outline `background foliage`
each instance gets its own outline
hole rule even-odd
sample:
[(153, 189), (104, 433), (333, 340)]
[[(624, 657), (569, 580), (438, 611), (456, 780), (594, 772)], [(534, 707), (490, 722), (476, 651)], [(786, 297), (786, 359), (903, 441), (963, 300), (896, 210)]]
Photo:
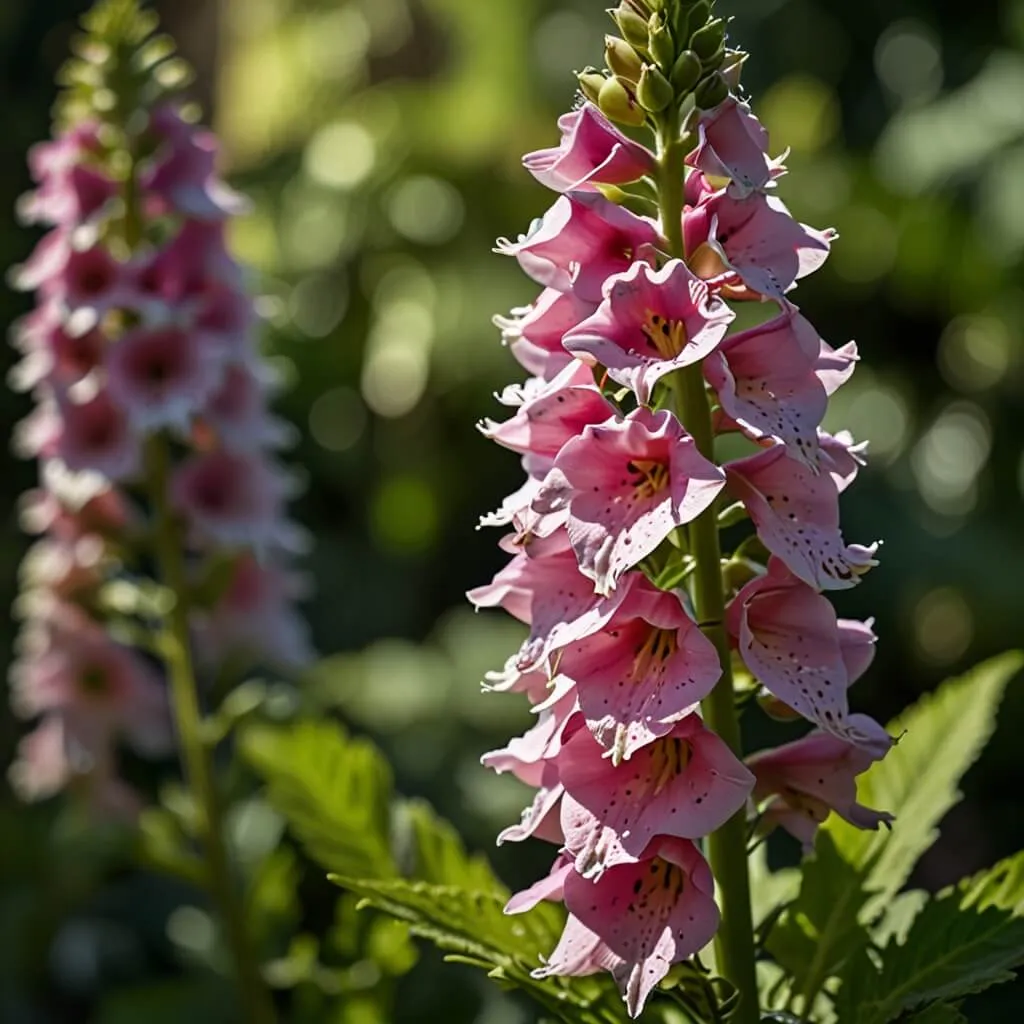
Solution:
[[(571, 70), (599, 59), (605, 17), (597, 0), (176, 0), (164, 4), (167, 24), (200, 72), (196, 88), (225, 138), (233, 181), (257, 200), (254, 214), (237, 228), (236, 251), (254, 268), (269, 349), (293, 383), (280, 408), (297, 426), (296, 457), (310, 484), (298, 512), (317, 538), (310, 616), (324, 659), (304, 683), (308, 698), (384, 746), (400, 793), (424, 797), (461, 828), (470, 848), (484, 849), (525, 802), (518, 785), (479, 770), (477, 757), (526, 723), (515, 699), (479, 695), (477, 681), (518, 642), (517, 626), (466, 610), (461, 594), (499, 567), (494, 534), (474, 532), (475, 519), (519, 483), (515, 456), (493, 452), (471, 425), (495, 409), (491, 394), (518, 373), (487, 320), (532, 298), (528, 284), (489, 249), (495, 236), (520, 232), (550, 199), (519, 167), (519, 154), (554, 141), (554, 116), (572, 102)], [(841, 231), (833, 259), (798, 295), (833, 344), (857, 338), (865, 365), (836, 400), (831, 423), (872, 441), (873, 467), (844, 504), (849, 537), (886, 540), (883, 566), (841, 602), (844, 615), (875, 615), (882, 640), (876, 665), (855, 694), (860, 706), (886, 720), (947, 675), (1020, 642), (1024, 433), (1018, 418), (1024, 383), (1024, 2), (727, 0), (737, 37), (752, 53), (745, 81), (776, 140), (794, 151), (781, 191), (800, 218)], [(123, 835), (87, 836), (49, 807), (23, 809), (4, 789), (0, 812), (0, 1022), (183, 1020), (218, 1021), (217, 994), (186, 969), (212, 949), (210, 922), (190, 891), (139, 871), (110, 870)], [(468, 969), (444, 968), (430, 952), (382, 1005), (357, 994), (379, 989), (382, 962), (401, 975), (416, 954), (402, 937), (370, 919), (354, 948), (344, 948), (353, 907), (289, 846), (281, 846), (255, 880), (270, 950), (280, 930), (319, 931), (338, 917), (326, 975), (302, 989), (310, 1021), (325, 1020), (316, 993), (340, 984), (353, 993), (342, 1021), (449, 1019), (513, 1024), (533, 1014)], [(993, 741), (965, 781), (966, 798), (941, 824), (941, 836), (909, 881), (933, 891), (1024, 846), (1023, 765), (1014, 736), (1024, 724), (1024, 692), (1009, 688)], [(83, 1), (6, 0), (0, 7), (0, 92), (6, 121), (0, 163), (0, 206), (8, 210), (27, 185), (23, 150), (46, 134), (55, 73)], [(2, 601), (13, 601), (22, 543), (16, 532), (16, 494), (32, 482), (32, 469), (7, 458), (0, 556)], [(253, 864), (278, 847), (282, 822), (270, 804), (248, 799), (234, 815), (235, 844)], [(505, 847), (492, 860), (512, 888), (540, 873), (549, 851)], [(1022, 996), (1014, 985), (977, 998), (965, 1008), (971, 1021), (1001, 1021)], [(32, 240), (8, 218), (0, 229), (0, 264), (23, 259)], [(309, 945), (278, 950), (282, 984), (309, 976)], [(21, 396), (2, 394), (0, 411), (9, 429), (28, 410)], [(259, 766), (250, 758), (231, 769), (240, 794)], [(21, 726), (4, 718), (0, 740), (6, 761)], [(24, 311), (23, 298), (1, 294), (4, 322)], [(970, 744), (977, 738), (952, 721), (945, 742)], [(773, 862), (793, 854), (771, 847)], [(302, 877), (297, 901), (286, 893)]]

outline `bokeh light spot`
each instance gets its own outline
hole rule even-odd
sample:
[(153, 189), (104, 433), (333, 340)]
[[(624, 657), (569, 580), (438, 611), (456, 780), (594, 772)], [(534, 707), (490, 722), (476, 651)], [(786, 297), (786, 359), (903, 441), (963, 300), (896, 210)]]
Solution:
[(966, 392), (978, 392), (993, 387), (1003, 379), (1010, 367), (1012, 359), (1012, 342), (1005, 323), (993, 316), (965, 316), (956, 319), (949, 324), (942, 337), (939, 350), (939, 365), (945, 379), (953, 387)]
[(804, 74), (795, 74), (784, 78), (770, 88), (761, 101), (760, 116), (774, 138), (784, 138), (787, 144), (794, 152), (811, 153), (824, 147), (833, 139), (840, 127), (840, 113), (836, 97), (827, 84), (812, 76)]
[(364, 434), (368, 420), (367, 411), (358, 393), (353, 388), (339, 387), (326, 392), (315, 401), (310, 411), (309, 420), (310, 431), (315, 441), (328, 451), (339, 452), (347, 451), (356, 445)]
[(940, 91), (943, 81), (943, 69), (938, 37), (928, 26), (915, 20), (902, 20), (888, 27), (878, 40), (875, 52), (875, 66), (879, 79), (889, 92), (902, 103), (923, 102), (932, 98)]
[(373, 138), (367, 129), (357, 122), (345, 121), (326, 125), (315, 134), (306, 147), (304, 154), (304, 170), (311, 180), (326, 187), (341, 190), (353, 189), (365, 180), (373, 170), (376, 160), (376, 148)]
[(871, 206), (857, 205), (843, 210), (839, 228), (841, 244), (834, 249), (833, 257), (835, 272), (847, 281), (853, 283), (866, 283), (879, 279), (890, 271), (896, 259), (898, 248), (898, 239), (893, 224), (882, 212)]
[(323, 338), (330, 334), (342, 320), (347, 309), (349, 298), (348, 287), (345, 279), (324, 274), (307, 276), (293, 288), (288, 303), (288, 310), (291, 321), (298, 329), (311, 338)]
[(396, 186), (390, 196), (387, 207), (389, 217), (394, 228), (407, 239), (421, 244), (432, 245), (442, 244), (455, 236), (461, 227), (464, 217), (464, 203), (460, 193), (453, 185), (438, 178), (423, 175), (408, 178)]
[(373, 498), (371, 509), (372, 524), (375, 537), (380, 545), (386, 549), (402, 553), (413, 553), (426, 550), (434, 543), (439, 524), (439, 515), (436, 497), (428, 482), (419, 476), (409, 475), (396, 475), (385, 481)]
[(991, 452), (991, 427), (983, 412), (972, 403), (958, 402), (947, 407), (915, 446), (911, 462), (920, 493), (925, 501), (935, 512), (950, 516), (964, 516), (973, 509), (977, 499), (977, 479)]
[(918, 602), (913, 615), (913, 627), (915, 644), (922, 659), (937, 666), (947, 665), (961, 658), (969, 648), (974, 635), (974, 622), (971, 610), (961, 592), (953, 587), (941, 587), (931, 591)]

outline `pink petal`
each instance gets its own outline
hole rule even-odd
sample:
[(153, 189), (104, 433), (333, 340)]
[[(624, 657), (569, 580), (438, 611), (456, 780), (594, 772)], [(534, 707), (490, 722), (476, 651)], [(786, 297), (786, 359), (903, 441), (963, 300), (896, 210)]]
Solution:
[(693, 520), (708, 507), (723, 487), (722, 472), (697, 451), (695, 444), (668, 410), (654, 414), (642, 406), (626, 417), (586, 428), (581, 436), (568, 442), (555, 460), (555, 466), (535, 500), (533, 508), (542, 514), (569, 508), (567, 530), (582, 573), (595, 582), (600, 593), (610, 593), (624, 573), (656, 549), (676, 527)]
[(743, 502), (755, 525), (760, 539), (771, 552), (783, 560), (797, 576), (818, 589), (847, 589), (856, 585), (861, 575), (877, 563), (873, 557), (878, 545), (868, 548), (844, 543), (839, 526), (838, 489), (830, 474), (814, 474), (810, 468), (786, 457), (785, 447), (779, 445), (750, 457), (729, 463), (725, 467), (730, 495)]
[(648, 404), (655, 383), (668, 373), (696, 362), (708, 356), (723, 338), (734, 315), (726, 304), (711, 295), (706, 284), (691, 273), (682, 260), (671, 260), (658, 271), (643, 262), (636, 263), (626, 272), (606, 282), (604, 301), (593, 315), (566, 334), (564, 344), (568, 351), (587, 361), (604, 366), (612, 379), (632, 389), (642, 404)]

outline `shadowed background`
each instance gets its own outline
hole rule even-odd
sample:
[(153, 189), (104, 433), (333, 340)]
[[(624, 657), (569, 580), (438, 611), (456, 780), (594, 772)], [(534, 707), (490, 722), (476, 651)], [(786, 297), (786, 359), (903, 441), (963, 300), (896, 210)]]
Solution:
[[(479, 680), (517, 645), (520, 627), (500, 616), (473, 615), (461, 596), (501, 566), (495, 533), (475, 531), (476, 520), (519, 484), (518, 459), (481, 439), (472, 424), (499, 411), (491, 394), (522, 373), (501, 346), (489, 316), (529, 302), (536, 290), (510, 261), (490, 253), (495, 236), (522, 232), (552, 199), (518, 165), (521, 152), (555, 143), (554, 117), (573, 103), (572, 69), (599, 62), (606, 19), (597, 0), (168, 0), (164, 22), (199, 73), (195, 89), (223, 138), (231, 181), (255, 199), (255, 212), (234, 227), (235, 252), (252, 268), (270, 354), (291, 385), (278, 404), (299, 432), (294, 458), (309, 486), (295, 511), (316, 537), (310, 617), (323, 660), (304, 683), (353, 727), (382, 743), (405, 793), (426, 796), (483, 850), (526, 802), (520, 786), (480, 770), (478, 756), (530, 723), (516, 699), (479, 694)], [(870, 0), (847, 6), (821, 0), (720, 0), (721, 12), (737, 16), (732, 35), (752, 53), (744, 81), (778, 148), (793, 149), (781, 194), (801, 220), (838, 228), (841, 238), (824, 270), (799, 288), (799, 302), (833, 346), (855, 337), (864, 363), (834, 401), (828, 425), (871, 441), (872, 466), (844, 499), (845, 535), (856, 542), (883, 538), (882, 565), (836, 603), (846, 616), (874, 616), (881, 641), (875, 666), (854, 692), (855, 705), (885, 720), (946, 676), (1021, 642), (1024, 454), (1024, 84), (1024, 0)], [(173, 912), (184, 897), (174, 887), (132, 871), (80, 886), (52, 832), (53, 807), (23, 808), (4, 787), (0, 800), (0, 1023), (133, 1021), (140, 1012), (135, 993), (170, 992), (196, 938)], [(7, 0), (0, 6), (1, 208), (9, 210), (28, 184), (23, 151), (46, 134), (54, 80), (82, 1)], [(1024, 692), (1012, 687), (995, 737), (914, 881), (934, 889), (1024, 846), (1023, 762), (1014, 732), (1024, 726)], [(533, 1019), (482, 981), (426, 956), (401, 995), (396, 1019), (507, 1022)], [(5, 455), (0, 564), (0, 602), (12, 603), (23, 542), (17, 533), (16, 500), (34, 470)], [(511, 885), (543, 871), (550, 850), (538, 846), (500, 850), (495, 861)], [(33, 239), (8, 216), (0, 225), (0, 265), (24, 259)], [(972, 1004), (971, 1020), (1001, 1022), (1022, 997), (1011, 988)], [(2, 392), (0, 414), (9, 432), (29, 407), (23, 396)], [(22, 727), (5, 715), (0, 730), (5, 763)], [(27, 309), (25, 298), (0, 292), (5, 324)], [(344, 1010), (332, 1022), (373, 1020)], [(6, 624), (0, 641), (9, 652), (14, 627)]]

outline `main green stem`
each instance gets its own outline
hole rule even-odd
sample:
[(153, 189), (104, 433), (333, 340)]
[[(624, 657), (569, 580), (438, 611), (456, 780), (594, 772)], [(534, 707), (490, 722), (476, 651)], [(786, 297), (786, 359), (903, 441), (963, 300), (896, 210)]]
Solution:
[[(735, 1024), (756, 1024), (759, 1020), (753, 925), (748, 867), (745, 810), (741, 810), (707, 838), (707, 856), (720, 893), (722, 920), (715, 941), (717, 969), (740, 992), (740, 1002), (731, 1021)], [(729, 641), (724, 625), (725, 605), (721, 568), (721, 553), (716, 509), (712, 506), (688, 526), (690, 550), (696, 562), (692, 586), (693, 606), (701, 629), (717, 648), (723, 675), (709, 696), (702, 703), (702, 715), (708, 727), (718, 734), (737, 756), (742, 756), (740, 729), (735, 707)], [(658, 193), (663, 232), (671, 257), (685, 258), (682, 224), (686, 145), (679, 137), (673, 118), (660, 132)], [(702, 455), (714, 462), (714, 434), (712, 413), (700, 363), (678, 370), (671, 378), (678, 414)]]
[(169, 454), (166, 440), (156, 435), (147, 444), (147, 472), (154, 522), (156, 563), (162, 582), (172, 596), (173, 603), (167, 612), (162, 650), (169, 677), (172, 702), (187, 781), (200, 812), (201, 836), (209, 893), (218, 909), (235, 966), (245, 1024), (275, 1024), (276, 1013), (248, 935), (242, 901), (231, 868), (224, 837), (224, 823), (210, 755), (204, 741), (194, 668), (191, 653), (186, 581), (181, 530), (168, 500)]
[[(231, 867), (224, 836), (224, 825), (211, 757), (202, 736), (202, 724), (191, 646), (182, 532), (169, 501), (170, 455), (166, 439), (156, 434), (147, 441), (145, 469), (154, 527), (154, 551), (159, 577), (173, 600), (167, 613), (161, 648), (169, 679), (171, 698), (186, 778), (199, 812), (206, 887), (219, 913), (234, 963), (245, 1024), (276, 1024), (276, 1011), (248, 935), (243, 904)], [(137, 177), (134, 161), (125, 183), (124, 239), (130, 251), (137, 248), (142, 236), (137, 189)]]

